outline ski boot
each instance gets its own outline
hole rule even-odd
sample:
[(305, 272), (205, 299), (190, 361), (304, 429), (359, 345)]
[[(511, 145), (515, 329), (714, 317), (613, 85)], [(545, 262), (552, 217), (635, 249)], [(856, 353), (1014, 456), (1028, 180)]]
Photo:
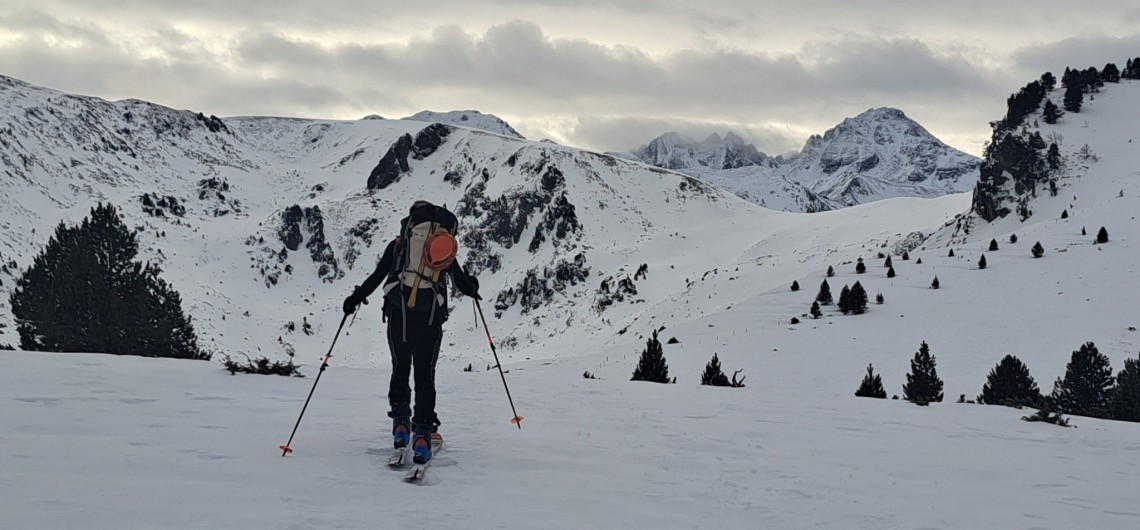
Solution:
[(413, 462), (419, 464), (427, 463), (432, 457), (432, 452), (430, 435), (416, 434), (412, 445), (413, 453)]
[(410, 439), (410, 427), (407, 421), (402, 421), (396, 420), (394, 423), (392, 432), (393, 436), (393, 448), (398, 449), (408, 446)]

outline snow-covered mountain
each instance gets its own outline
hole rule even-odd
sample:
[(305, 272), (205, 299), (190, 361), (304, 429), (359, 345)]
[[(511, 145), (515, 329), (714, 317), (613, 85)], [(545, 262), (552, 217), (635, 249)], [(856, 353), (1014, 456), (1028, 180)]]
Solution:
[(747, 144), (738, 136), (730, 132), (723, 138), (714, 133), (701, 142), (688, 142), (676, 133), (667, 133), (655, 139), (645, 146), (632, 152), (641, 160), (652, 165), (668, 169), (686, 169), (705, 168), (723, 170), (748, 166), (767, 165), (768, 157), (758, 151), (754, 146)]
[(494, 115), (486, 114), (473, 110), (442, 112), (435, 112), (425, 110), (403, 119), (412, 121), (431, 122), (481, 130), (520, 139), (526, 139), (515, 130), (510, 124)]
[(944, 144), (898, 109), (876, 108), (847, 119), (821, 136), (811, 136), (800, 153), (787, 157), (768, 157), (730, 133), (723, 142), (718, 136), (698, 143), (686, 142), (674, 133), (663, 135), (634, 153), (643, 161), (652, 165), (679, 170), (772, 209), (807, 212), (827, 210), (894, 197), (933, 197), (969, 191), (976, 181), (979, 159)]
[[(17, 344), (7, 300), (17, 274), (30, 264), (59, 222), (76, 223), (99, 201), (112, 202), (140, 233), (143, 258), (160, 264), (196, 322), (203, 344), (218, 351), (273, 354), (317, 347), (321, 328), (338, 322), (339, 301), (366, 277), (408, 206), (421, 197), (448, 205), (461, 217), (464, 262), (480, 279), (506, 351), (547, 340), (575, 327), (613, 336), (671, 286), (714, 267), (681, 255), (658, 262), (649, 277), (634, 278), (634, 271), (664, 249), (682, 245), (718, 262), (729, 260), (752, 234), (721, 235), (725, 228), (772, 214), (684, 175), (550, 143), (527, 141), (473, 129), (409, 120), (326, 121), (277, 118), (219, 118), (133, 100), (114, 102), (69, 95), (4, 78), (0, 79), (0, 155), (4, 162), (0, 256), (6, 263), (0, 297), (0, 344)], [(362, 355), (373, 354), (367, 333), (355, 345)], [(479, 349), (477, 337), (469, 337), (461, 348)]]
[[(410, 197), (437, 197), (460, 210), (469, 240), (460, 254), (481, 268), (485, 293), (514, 291), (519, 301), (487, 314), (524, 428), (513, 427), (499, 374), (464, 301), (451, 318), (438, 371), (445, 447), (429, 472), (430, 494), (449, 501), (432, 506), (431, 523), (490, 528), (730, 527), (819, 528), (1129, 528), (1135, 526), (1136, 424), (1071, 416), (1075, 429), (1021, 421), (1033, 411), (955, 402), (976, 397), (996, 363), (1008, 353), (1021, 359), (1046, 394), (1080, 345), (1092, 340), (1118, 370), (1140, 350), (1136, 305), (1140, 196), (1140, 81), (1109, 82), (1082, 110), (1047, 126), (1035, 110), (1018, 128), (1059, 142), (1060, 165), (1035, 190), (997, 161), (982, 193), (891, 199), (808, 215), (765, 210), (669, 172), (582, 151), (421, 122), (217, 119), (136, 102), (106, 103), (2, 80), (0, 259), (25, 268), (58, 219), (78, 220), (96, 200), (114, 200), (141, 233), (148, 257), (159, 260), (210, 344), (222, 351), (278, 354), (282, 335), (312, 377), (332, 337), (344, 293), (363, 276)], [(407, 486), (385, 468), (388, 421), (383, 415), (388, 359), (373, 303), (337, 343), (332, 367), (316, 391), (287, 460), (277, 456), (313, 384), (312, 378), (229, 377), (214, 363), (82, 354), (3, 353), (0, 357), (0, 403), (4, 403), (0, 503), (11, 526), (22, 528), (240, 527), (309, 529), (424, 525), (424, 512), (391, 509), (423, 501), (425, 490)], [(870, 363), (890, 394), (901, 394), (912, 356), (926, 341), (945, 385), (945, 401), (924, 406), (852, 396)], [(847, 317), (827, 305), (820, 320), (806, 315), (825, 278), (834, 292), (857, 281), (884, 302)], [(673, 386), (628, 382), (649, 331), (661, 328)], [(744, 370), (744, 389), (704, 388), (698, 378), (714, 353), (727, 371)], [(574, 284), (574, 266), (582, 253), (590, 276)], [(988, 215), (1021, 204), (1033, 215)], [(298, 320), (294, 334), (282, 328), (284, 319)], [(878, 253), (893, 257), (893, 278)], [(1110, 242), (1092, 241), (1103, 225)]]

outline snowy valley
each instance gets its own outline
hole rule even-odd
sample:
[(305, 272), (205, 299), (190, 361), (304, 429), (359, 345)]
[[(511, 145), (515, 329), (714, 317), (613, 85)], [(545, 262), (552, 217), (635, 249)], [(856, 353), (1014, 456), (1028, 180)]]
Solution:
[[(971, 404), (995, 364), (1009, 353), (1023, 360), (1045, 394), (1062, 375), (1073, 351), (1092, 340), (1118, 370), (1140, 352), (1136, 310), (1140, 187), (1140, 80), (1109, 83), (1052, 126), (1035, 109), (1007, 134), (1058, 143), (1061, 166), (1032, 183), (997, 156), (983, 162), (983, 191), (975, 191), (978, 161), (962, 154), (931, 152), (912, 168), (867, 146), (887, 145), (901, 154), (915, 144), (874, 140), (876, 128), (839, 126), (779, 164), (766, 157), (692, 176), (622, 158), (521, 138), (508, 127), (491, 132), (465, 127), (456, 115), (349, 121), (217, 117), (132, 100), (115, 102), (71, 95), (0, 77), (0, 212), (0, 344), (20, 347), (8, 295), (58, 223), (78, 223), (99, 200), (114, 203), (141, 238), (141, 257), (161, 265), (164, 278), (179, 291), (204, 347), (220, 354), (283, 357), (293, 351), (307, 378), (229, 376), (218, 363), (72, 353), (0, 352), (1, 510), (13, 528), (352, 528), (454, 526), (470, 528), (1131, 528), (1140, 522), (1134, 492), (1140, 424), (1071, 416), (1072, 428), (1020, 421), (1033, 410)], [(279, 453), (341, 318), (341, 300), (369, 274), (409, 203), (422, 197), (446, 204), (461, 217), (461, 261), (480, 277), (487, 316), (524, 427), (516, 430), (483, 330), (474, 324), (470, 299), (456, 297), (437, 370), (445, 446), (422, 487), (409, 486), (386, 467), (388, 357), (377, 303), (365, 307), (339, 341), (287, 458)], [(888, 395), (902, 395), (910, 360), (924, 341), (935, 356), (947, 399), (929, 406), (853, 396), (868, 363), (881, 375)], [(769, 179), (796, 196), (772, 210), (736, 196), (732, 183), (778, 167), (814, 177)], [(817, 320), (808, 311), (825, 278), (834, 292), (858, 281), (873, 298), (865, 314), (845, 315), (828, 305)], [(674, 385), (628, 381), (652, 331), (659, 330)], [(742, 370), (744, 388), (701, 387), (699, 374), (715, 353), (728, 373)], [(875, 176), (874, 169), (925, 176), (943, 188), (935, 194)], [(826, 197), (829, 206), (859, 203), (872, 196), (880, 200), (807, 215), (808, 197)], [(891, 132), (896, 111), (877, 109), (869, 116)], [(988, 221), (971, 210), (977, 204), (1010, 213)], [(1101, 226), (1111, 235), (1107, 244), (1093, 241)], [(837, 142), (849, 132), (871, 143)], [(1060, 105), (1060, 87), (1045, 96)]]

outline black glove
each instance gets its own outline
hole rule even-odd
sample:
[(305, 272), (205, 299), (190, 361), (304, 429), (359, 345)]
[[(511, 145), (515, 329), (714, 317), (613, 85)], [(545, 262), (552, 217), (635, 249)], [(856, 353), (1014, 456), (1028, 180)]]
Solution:
[(354, 290), (353, 294), (346, 298), (343, 304), (343, 310), (346, 315), (354, 313), (361, 303), (366, 304), (368, 303), (366, 298), (360, 296), (357, 291)]
[(478, 293), (479, 289), (479, 283), (476, 277), (470, 275), (471, 291), (469, 296), (476, 300), (482, 301), (482, 298)]

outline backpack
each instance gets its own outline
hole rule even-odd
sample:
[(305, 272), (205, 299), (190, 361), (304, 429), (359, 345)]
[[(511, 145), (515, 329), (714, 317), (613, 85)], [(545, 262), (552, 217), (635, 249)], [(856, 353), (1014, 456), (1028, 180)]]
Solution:
[(454, 214), (443, 207), (433, 205), (425, 201), (417, 201), (412, 207), (409, 217), (402, 220), (400, 234), (397, 238), (397, 248), (392, 267), (382, 289), (386, 296), (399, 285), (403, 285), (407, 296), (401, 297), (407, 308), (415, 311), (421, 289), (430, 289), (436, 306), (443, 306), (446, 301), (446, 277), (444, 273), (454, 260), (458, 249), (458, 244), (454, 236), (458, 228), (458, 221)]

